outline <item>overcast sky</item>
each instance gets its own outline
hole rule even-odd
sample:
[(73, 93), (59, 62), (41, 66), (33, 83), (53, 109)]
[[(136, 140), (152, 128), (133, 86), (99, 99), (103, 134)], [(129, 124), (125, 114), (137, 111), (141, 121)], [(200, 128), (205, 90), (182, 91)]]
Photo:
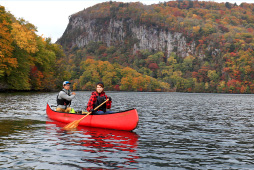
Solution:
[[(22, 18), (36, 26), (38, 31), (37, 34), (46, 37), (51, 37), (53, 43), (59, 38), (61, 37), (67, 26), (68, 22), (68, 17), (72, 14), (94, 5), (98, 3), (109, 1), (110, 0), (72, 0), (74, 1), (66, 0), (1, 0), (0, 5), (5, 6), (6, 10), (11, 12), (16, 18)], [(218, 2), (227, 2), (240, 4), (243, 2), (254, 3), (254, 0), (212, 0)], [(163, 0), (159, 1), (160, 0), (140, 0), (138, 1), (148, 5), (161, 2), (165, 2)], [(122, 2), (137, 2), (137, 0), (119, 0)]]

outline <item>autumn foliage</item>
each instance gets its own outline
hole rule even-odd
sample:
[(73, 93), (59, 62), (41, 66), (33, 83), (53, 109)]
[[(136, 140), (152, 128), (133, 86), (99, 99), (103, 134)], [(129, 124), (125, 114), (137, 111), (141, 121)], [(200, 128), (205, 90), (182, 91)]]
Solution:
[(170, 89), (170, 85), (167, 83), (158, 81), (156, 79), (146, 75), (142, 75), (133, 69), (129, 67), (124, 67), (118, 64), (111, 64), (107, 61), (97, 61), (93, 59), (88, 59), (81, 62), (80, 65), (80, 73), (82, 73), (79, 79), (74, 80), (74, 90), (94, 90), (96, 83), (103, 80), (106, 90), (112, 90), (119, 91), (117, 90), (130, 91), (167, 91)]
[[(74, 90), (93, 90), (96, 82), (103, 81), (108, 90), (147, 91), (167, 91), (171, 90), (185, 92), (254, 93), (254, 4), (246, 3), (238, 4), (197, 1), (171, 1), (150, 5), (145, 5), (139, 2), (131, 3), (114, 2), (110, 1), (99, 4), (72, 15), (71, 20), (77, 16), (81, 16), (85, 19), (93, 20), (97, 25), (96, 29), (103, 30), (110, 24), (110, 20), (123, 20), (123, 29), (127, 29), (127, 25), (130, 20), (134, 21), (137, 27), (142, 26), (160, 31), (179, 33), (185, 38), (187, 45), (194, 44), (194, 52), (190, 49), (184, 58), (179, 55), (179, 51), (175, 49), (169, 54), (165, 51), (160, 51), (155, 49), (134, 51), (134, 44), (138, 44), (138, 40), (127, 30), (128, 36), (121, 42), (117, 41), (114, 46), (109, 46), (104, 42), (91, 42), (83, 48), (74, 47), (70, 46), (74, 36), (69, 35), (61, 38), (58, 42), (63, 45), (66, 55), (58, 44), (52, 44), (49, 39), (36, 35), (36, 27), (22, 19), (18, 20), (9, 13), (5, 11), (4, 7), (0, 6), (0, 89), (33, 90), (45, 90), (54, 89), (61, 84), (63, 80), (72, 80)], [(77, 30), (74, 34), (83, 34), (82, 30)]]
[[(176, 48), (168, 55), (167, 51), (149, 50), (140, 50), (133, 54), (133, 46), (137, 41), (131, 34), (124, 40), (122, 44), (108, 47), (105, 42), (92, 42), (85, 47), (80, 49), (76, 47), (71, 49), (66, 45), (73, 39), (64, 37), (60, 41), (64, 46), (65, 50), (70, 53), (69, 57), (73, 59), (72, 77), (80, 80), (86, 84), (83, 88), (84, 89), (91, 85), (85, 81), (85, 73), (81, 79), (77, 76), (81, 74), (84, 70), (78, 68), (80, 62), (86, 60), (90, 55), (95, 60), (109, 61), (111, 65), (120, 64), (126, 68), (124, 70), (132, 69), (143, 75), (150, 76), (162, 82), (168, 83), (173, 90), (184, 92), (199, 92), (240, 93), (254, 93), (254, 12), (254, 4), (243, 3), (239, 5), (235, 3), (222, 3), (199, 1), (169, 1), (151, 5), (144, 5), (138, 2), (134, 3), (110, 2), (101, 3), (73, 15), (72, 17), (81, 16), (85, 19), (94, 19), (103, 30), (108, 25), (110, 20), (120, 20), (127, 24), (129, 20), (135, 21), (136, 26), (144, 25), (148, 28), (152, 28), (159, 31), (178, 32), (185, 37), (187, 44), (195, 44), (194, 48), (196, 52), (189, 51), (185, 58), (180, 57)], [(127, 74), (116, 71), (108, 74), (109, 79), (105, 78), (105, 80), (110, 80), (108, 84), (113, 83), (117, 89), (135, 90), (138, 89), (147, 90), (146, 85), (149, 81), (139, 76), (136, 78), (129, 76), (126, 77)], [(90, 77), (100, 77), (102, 73), (94, 72), (90, 68)], [(112, 77), (118, 77), (117, 81)], [(143, 86), (137, 84), (141, 84), (145, 82)]]
[(4, 7), (0, 5), (0, 90), (53, 90), (59, 87), (64, 78), (69, 78), (68, 74), (64, 74), (65, 66), (63, 65), (64, 55), (63, 51), (59, 45), (51, 43), (49, 38), (46, 39), (36, 34), (36, 30), (35, 26), (28, 22), (22, 19), (17, 20), (11, 13), (5, 11)]

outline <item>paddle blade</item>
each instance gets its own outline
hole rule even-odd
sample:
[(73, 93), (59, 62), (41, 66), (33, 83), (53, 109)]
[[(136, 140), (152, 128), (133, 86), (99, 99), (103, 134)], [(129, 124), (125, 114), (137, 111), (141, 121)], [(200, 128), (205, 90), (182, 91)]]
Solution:
[[(86, 113), (88, 114), (86, 115), (80, 119), (78, 120), (76, 120), (70, 123), (63, 127), (64, 130), (72, 130), (76, 129), (79, 124), (80, 121), (84, 119), (84, 118), (92, 113), (93, 112), (88, 112), (90, 113)], [(93, 110), (97, 110), (99, 108), (108, 101), (110, 100), (108, 99), (102, 103)]]
[(93, 112), (89, 112), (89, 113), (80, 119), (78, 120), (76, 120), (70, 123), (63, 127), (64, 130), (75, 130), (79, 124), (80, 122), (81, 121), (90, 114)]
[(76, 120), (68, 124), (63, 127), (64, 130), (72, 130), (76, 129), (79, 124), (81, 120)]

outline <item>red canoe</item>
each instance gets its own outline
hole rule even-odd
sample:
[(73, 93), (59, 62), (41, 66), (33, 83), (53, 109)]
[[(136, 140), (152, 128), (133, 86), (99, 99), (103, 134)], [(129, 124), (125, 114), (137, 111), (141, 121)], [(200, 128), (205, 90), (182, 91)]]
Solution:
[[(130, 131), (134, 130), (137, 126), (139, 119), (138, 114), (136, 109), (132, 109), (130, 110), (124, 111), (111, 114), (99, 115), (89, 115), (82, 120), (79, 124), (79, 125), (83, 126), (94, 127), (110, 129), (121, 130)], [(47, 114), (50, 119), (61, 122), (66, 123), (66, 124), (80, 119), (86, 115), (77, 114), (65, 113), (57, 112), (51, 109), (49, 105), (47, 103), (46, 112)]]

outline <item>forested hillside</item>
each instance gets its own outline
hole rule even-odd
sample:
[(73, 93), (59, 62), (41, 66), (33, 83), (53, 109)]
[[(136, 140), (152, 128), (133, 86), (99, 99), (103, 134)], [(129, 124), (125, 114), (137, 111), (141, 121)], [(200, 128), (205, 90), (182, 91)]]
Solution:
[(111, 64), (107, 61), (97, 61), (92, 59), (88, 59), (81, 62), (80, 65), (80, 72), (83, 74), (79, 77), (76, 72), (72, 72), (72, 77), (78, 77), (79, 79), (74, 80), (73, 89), (90, 90), (95, 90), (95, 84), (100, 81), (103, 81), (105, 86), (107, 90), (113, 90), (120, 91), (118, 90), (131, 91), (169, 91), (170, 87), (168, 83), (158, 81), (156, 79), (146, 75), (143, 75), (134, 70), (128, 67), (124, 67), (118, 64)]
[[(16, 19), (11, 13), (7, 12), (3, 6), (0, 6), (0, 65), (0, 91), (13, 90), (25, 90), (48, 91), (56, 90), (62, 88), (62, 82), (65, 80), (69, 80), (74, 83), (73, 90), (94, 90), (95, 84), (99, 81), (104, 81), (107, 90), (146, 91), (169, 91), (170, 87), (169, 83), (161, 82), (147, 75), (143, 75), (128, 67), (124, 67), (120, 65), (113, 65), (108, 62), (89, 60), (86, 56), (86, 60), (79, 59), (78, 63), (74, 64), (78, 59), (72, 60), (71, 61), (72, 55), (66, 56), (60, 45), (56, 44), (52, 44), (50, 38), (45, 38), (36, 34), (36, 27), (23, 19)], [(79, 80), (74, 79), (78, 76)], [(75, 71), (78, 70), (79, 74)]]
[[(68, 61), (71, 64), (70, 69), (72, 79), (78, 83), (85, 84), (95, 81), (93, 78), (84, 80), (84, 62), (92, 62), (109, 61), (110, 65), (119, 64), (125, 67), (129, 67), (144, 75), (152, 77), (160, 81), (170, 84), (171, 88), (177, 91), (190, 92), (209, 92), (244, 93), (254, 93), (254, 54), (253, 50), (254, 46), (254, 4), (243, 3), (239, 5), (235, 4), (198, 1), (171, 1), (163, 3), (150, 5), (145, 5), (137, 3), (105, 2), (86, 9), (70, 16), (70, 21), (63, 36), (56, 42), (62, 45), (67, 55)], [(114, 73), (108, 77), (115, 77), (116, 80), (111, 79), (112, 84), (111, 88), (120, 86), (124, 83), (121, 79), (123, 74)], [(106, 76), (112, 72), (108, 71), (106, 75), (100, 74), (106, 81)], [(137, 87), (129, 90), (139, 90)], [(87, 88), (80, 85), (79, 88)], [(160, 85), (155, 89), (161, 89)], [(133, 83), (136, 81), (129, 81)]]
[(11, 90), (54, 90), (58, 88), (62, 87), (63, 80), (70, 78), (70, 74), (66, 70), (66, 65), (64, 62), (65, 55), (60, 45), (56, 44), (52, 44), (50, 39), (41, 37), (36, 34), (36, 30), (35, 26), (28, 22), (22, 19), (16, 19), (13, 15), (6, 11), (4, 7), (0, 5), (0, 91)]

